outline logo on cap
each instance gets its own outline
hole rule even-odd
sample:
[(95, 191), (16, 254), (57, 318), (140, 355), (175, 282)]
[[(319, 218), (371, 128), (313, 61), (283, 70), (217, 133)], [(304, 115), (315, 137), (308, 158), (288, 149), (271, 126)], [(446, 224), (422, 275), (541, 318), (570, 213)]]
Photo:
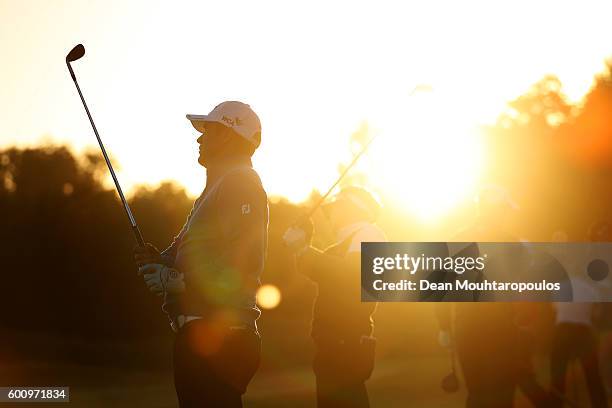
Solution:
[(231, 118), (224, 115), (223, 115), (221, 119), (223, 121), (230, 125), (232, 127), (237, 126), (241, 126), (243, 122), (242, 121), (239, 117)]

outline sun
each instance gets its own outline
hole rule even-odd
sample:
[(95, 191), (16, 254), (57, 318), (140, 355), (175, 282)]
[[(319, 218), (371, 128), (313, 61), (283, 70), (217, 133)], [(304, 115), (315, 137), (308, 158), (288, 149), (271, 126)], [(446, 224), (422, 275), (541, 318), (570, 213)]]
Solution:
[(399, 109), (377, 128), (378, 136), (370, 156), (370, 166), (373, 182), (383, 193), (397, 204), (423, 221), (433, 221), (446, 214), (462, 201), (470, 197), (476, 189), (482, 171), (484, 151), (482, 137), (473, 125), (467, 122), (465, 108), (454, 102), (452, 97), (440, 95), (435, 89), (414, 95), (407, 104), (399, 104)]

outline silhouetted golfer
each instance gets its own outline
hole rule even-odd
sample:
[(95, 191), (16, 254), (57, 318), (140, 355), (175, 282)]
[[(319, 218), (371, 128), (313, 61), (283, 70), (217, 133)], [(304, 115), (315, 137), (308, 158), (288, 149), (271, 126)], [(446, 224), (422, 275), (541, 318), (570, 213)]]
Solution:
[[(575, 360), (580, 361), (585, 377), (592, 407), (608, 408), (607, 396), (600, 369), (598, 355), (598, 340), (593, 321), (594, 313), (599, 305), (587, 302), (574, 302), (572, 303), (555, 303), (556, 323), (552, 341), (552, 347), (550, 359), (550, 371), (553, 389), (557, 395), (554, 407), (563, 407), (563, 401), (561, 397), (565, 394), (567, 369), (570, 363)], [(583, 276), (573, 277), (572, 282), (574, 297), (580, 299), (598, 299), (598, 293), (593, 281), (588, 276), (585, 270)], [(588, 237), (591, 242), (604, 241), (610, 237), (607, 226), (594, 224), (591, 228)]]
[[(478, 296), (459, 303), (440, 303), (435, 306), (441, 329), (439, 340), (443, 346), (455, 348), (460, 363), (468, 394), (465, 407), (470, 408), (513, 408), (515, 391), (520, 388), (536, 407), (546, 407), (550, 402), (550, 394), (536, 382), (526, 341), (526, 332), (522, 326), (529, 311), (523, 311), (520, 304), (507, 302), (488, 303), (474, 303)], [(519, 241), (504, 231), (504, 215), (516, 206), (504, 190), (496, 186), (490, 186), (483, 189), (478, 196), (478, 220), (473, 226), (462, 233), (455, 240), (459, 242), (514, 242)], [(514, 256), (524, 256), (517, 252)], [(478, 256), (478, 253), (465, 255)]]
[(185, 224), (170, 246), (160, 254), (150, 243), (146, 249), (135, 249), (135, 259), (151, 292), (164, 297), (163, 310), (167, 313), (176, 332), (174, 351), (174, 380), (180, 407), (242, 407), (241, 397), (259, 365), (260, 343), (256, 322), (260, 314), (255, 297), (263, 267), (267, 243), (268, 209), (266, 193), (257, 174), (251, 164), (251, 157), (260, 143), (261, 133), (260, 120), (247, 104), (232, 101), (221, 103), (207, 115), (186, 115), (196, 129), (203, 134), (196, 140), (200, 145), (199, 163), (207, 169), (206, 185), (202, 194), (195, 202)]
[(353, 408), (370, 407), (365, 382), (370, 376), (374, 367), (375, 340), (372, 336), (373, 326), (372, 316), (377, 303), (361, 303), (360, 276), (360, 255), (362, 242), (386, 242), (385, 234), (374, 224), (382, 208), (369, 192), (357, 187), (347, 187), (322, 207), (337, 234), (338, 242), (322, 251), (311, 246), (312, 224), (288, 229), (284, 236), (285, 243), (296, 252), (298, 269), (318, 285), (318, 294), (314, 305), (312, 327), (312, 335), (316, 348), (313, 364), (317, 389), (317, 407), (322, 408)]

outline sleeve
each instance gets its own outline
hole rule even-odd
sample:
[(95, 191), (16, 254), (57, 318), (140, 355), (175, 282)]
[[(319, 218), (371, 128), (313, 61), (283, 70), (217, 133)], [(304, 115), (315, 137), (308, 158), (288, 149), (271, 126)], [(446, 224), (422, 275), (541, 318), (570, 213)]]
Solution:
[(217, 213), (221, 230), (227, 244), (223, 257), (223, 261), (226, 266), (245, 274), (259, 273), (263, 267), (266, 254), (267, 244), (268, 210), (267, 197), (258, 177), (254, 174), (240, 172), (228, 176), (219, 187), (216, 198)]
[(176, 254), (177, 254), (178, 246), (179, 245), (186, 228), (186, 223), (182, 228), (178, 235), (175, 236), (170, 246), (161, 252), (161, 256), (164, 264), (169, 267), (173, 267), (175, 262)]
[(345, 270), (360, 270), (361, 260), (361, 254), (356, 252), (348, 253), (346, 257), (340, 257), (327, 254), (315, 248), (311, 247), (297, 259), (297, 265), (300, 272), (305, 275), (313, 281), (319, 283), (326, 280), (331, 281), (339, 280), (342, 277), (346, 277)]
[(172, 244), (160, 253), (165, 265), (169, 267), (173, 267), (175, 262), (176, 255), (181, 241), (187, 229), (187, 226), (198, 203), (202, 196), (195, 201), (185, 223), (177, 235), (173, 239)]
[(387, 239), (383, 231), (377, 226), (372, 224), (364, 227), (353, 236), (345, 257), (340, 257), (326, 254), (323, 252), (312, 247), (298, 259), (298, 267), (301, 273), (307, 276), (313, 281), (318, 283), (325, 280), (333, 281), (337, 281), (344, 275), (343, 271), (350, 270), (360, 271), (361, 265), (361, 242), (386, 242)]

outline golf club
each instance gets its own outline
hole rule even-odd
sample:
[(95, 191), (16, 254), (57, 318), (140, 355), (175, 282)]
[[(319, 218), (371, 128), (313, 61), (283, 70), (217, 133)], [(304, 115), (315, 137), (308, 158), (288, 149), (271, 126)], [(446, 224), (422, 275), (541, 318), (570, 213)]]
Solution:
[[(335, 188), (344, 178), (361, 157), (367, 150), (373, 141), (376, 139), (377, 135), (375, 135), (363, 146), (362, 150), (358, 153), (344, 170), (333, 184), (327, 191), (316, 203), (304, 217), (299, 220), (308, 220), (324, 202), (331, 193)], [(431, 92), (433, 89), (431, 85), (427, 84), (418, 84), (409, 92), (408, 97), (411, 97), (420, 92)], [(299, 224), (299, 221), (298, 222), (295, 224)]]
[[(460, 387), (459, 381), (456, 368), (456, 354), (455, 347), (451, 339), (451, 343), (449, 351), (450, 366), (450, 373), (443, 378), (441, 382), (441, 387), (445, 392), (449, 393), (453, 393), (458, 391)], [(452, 340), (454, 330), (451, 327), (451, 338)]]
[(362, 149), (353, 159), (333, 184), (327, 191), (317, 202), (310, 210), (303, 219), (309, 219), (324, 202), (334, 189), (342, 180), (347, 174), (350, 170), (357, 162), (362, 155), (366, 152), (371, 143), (375, 140), (376, 136), (374, 136), (364, 145)]
[(135, 238), (139, 246), (144, 247), (145, 245), (144, 241), (135, 219), (127, 202), (106, 151), (84, 98), (77, 81), (76, 77), (70, 63), (83, 57), (85, 53), (85, 49), (82, 44), (78, 44), (66, 55), (66, 63), (69, 71), (80, 97), (92, 127), (98, 142), (104, 158), (112, 177), (118, 193), (128, 217)]

